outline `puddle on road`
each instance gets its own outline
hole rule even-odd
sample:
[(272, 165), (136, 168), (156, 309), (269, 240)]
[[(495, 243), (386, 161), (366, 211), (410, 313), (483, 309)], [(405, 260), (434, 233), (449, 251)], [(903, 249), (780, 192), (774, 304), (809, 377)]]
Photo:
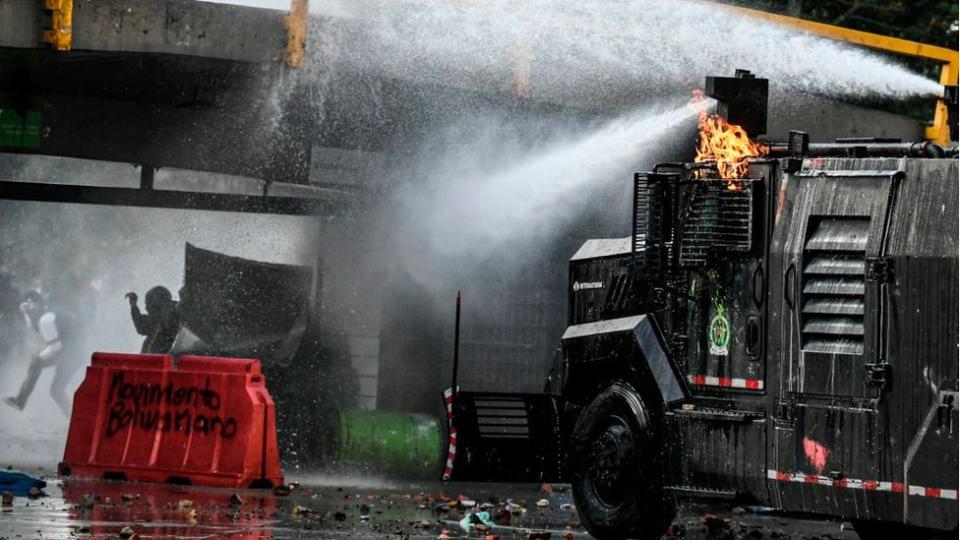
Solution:
[[(503, 538), (525, 538), (528, 530), (549, 530), (560, 540), (568, 526), (577, 524), (575, 511), (559, 509), (570, 497), (568, 493), (557, 493), (551, 496), (553, 508), (536, 509), (539, 485), (458, 485), (445, 487), (439, 483), (396, 483), (369, 481), (360, 486), (344, 487), (351, 478), (318, 476), (301, 478), (302, 485), (288, 496), (279, 497), (266, 490), (244, 490), (78, 479), (47, 479), (46, 497), (32, 500), (17, 496), (12, 507), (5, 507), (0, 515), (0, 537), (17, 538), (74, 539), (78, 538), (117, 539), (124, 527), (131, 527), (140, 538), (206, 539), (213, 538), (261, 539), (266, 538), (380, 538), (393, 536), (434, 540), (447, 528), (451, 537), (483, 538), (483, 534), (462, 532), (455, 524), (464, 515), (462, 509), (453, 508), (437, 513), (439, 490), (448, 489), (447, 494), (454, 498), (463, 493), (470, 494), (480, 504), (497, 499), (494, 493), (524, 502), (529, 512), (515, 518), (508, 527), (499, 527), (492, 532)], [(575, 528), (576, 536), (586, 538), (582, 528)], [(243, 500), (239, 505), (231, 502), (235, 495)]]

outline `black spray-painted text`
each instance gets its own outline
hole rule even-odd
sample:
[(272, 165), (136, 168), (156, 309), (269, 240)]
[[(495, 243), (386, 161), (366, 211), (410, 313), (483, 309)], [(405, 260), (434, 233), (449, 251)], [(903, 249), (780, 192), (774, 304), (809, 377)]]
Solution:
[(211, 388), (211, 380), (207, 378), (202, 386), (178, 386), (171, 382), (166, 384), (148, 383), (133, 383), (125, 381), (125, 372), (115, 372), (112, 377), (107, 401), (110, 405), (105, 436), (111, 436), (130, 427), (146, 431), (181, 432), (186, 434), (217, 435), (227, 438), (235, 436), (237, 431), (237, 420), (231, 416), (220, 415), (221, 399), (220, 394)]

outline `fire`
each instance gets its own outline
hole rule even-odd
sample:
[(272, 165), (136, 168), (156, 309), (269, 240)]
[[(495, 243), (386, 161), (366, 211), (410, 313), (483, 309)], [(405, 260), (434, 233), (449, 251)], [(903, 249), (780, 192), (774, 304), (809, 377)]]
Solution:
[(740, 126), (729, 123), (718, 115), (709, 115), (703, 104), (703, 91), (695, 90), (691, 104), (698, 112), (699, 139), (695, 162), (715, 162), (720, 177), (724, 179), (736, 179), (745, 177), (749, 167), (748, 159), (764, 156), (767, 152), (767, 147), (750, 139), (744, 129)]

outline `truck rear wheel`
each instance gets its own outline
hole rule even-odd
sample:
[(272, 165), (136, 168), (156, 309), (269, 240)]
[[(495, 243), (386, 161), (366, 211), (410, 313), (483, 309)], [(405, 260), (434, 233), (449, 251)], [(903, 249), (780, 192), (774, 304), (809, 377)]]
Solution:
[(663, 497), (663, 462), (656, 426), (639, 393), (628, 383), (619, 380), (600, 392), (578, 417), (572, 434), (571, 479), (575, 499), (582, 522), (593, 536), (602, 539), (658, 539), (670, 524), (674, 515), (673, 506)]

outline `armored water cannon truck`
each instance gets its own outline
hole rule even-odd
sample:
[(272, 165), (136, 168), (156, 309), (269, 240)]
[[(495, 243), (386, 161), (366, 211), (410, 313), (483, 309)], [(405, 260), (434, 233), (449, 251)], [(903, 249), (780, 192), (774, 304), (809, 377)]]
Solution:
[[(597, 538), (658, 538), (669, 524), (677, 497), (734, 499), (781, 510), (835, 517), (853, 522), (862, 537), (908, 531), (911, 538), (956, 533), (958, 525), (958, 162), (955, 151), (931, 144), (863, 139), (812, 145), (804, 133), (793, 132), (787, 144), (768, 144), (766, 157), (749, 161), (742, 178), (720, 178), (713, 163), (668, 163), (634, 176), (633, 233), (625, 238), (588, 240), (569, 260), (568, 325), (562, 340), (562, 355), (544, 395), (459, 392), (448, 399), (451, 436), (447, 478), (474, 480), (569, 480), (583, 524)], [(766, 130), (766, 81), (744, 74), (729, 78), (708, 78), (706, 91), (720, 102), (718, 110), (731, 124), (750, 125), (755, 135)]]

